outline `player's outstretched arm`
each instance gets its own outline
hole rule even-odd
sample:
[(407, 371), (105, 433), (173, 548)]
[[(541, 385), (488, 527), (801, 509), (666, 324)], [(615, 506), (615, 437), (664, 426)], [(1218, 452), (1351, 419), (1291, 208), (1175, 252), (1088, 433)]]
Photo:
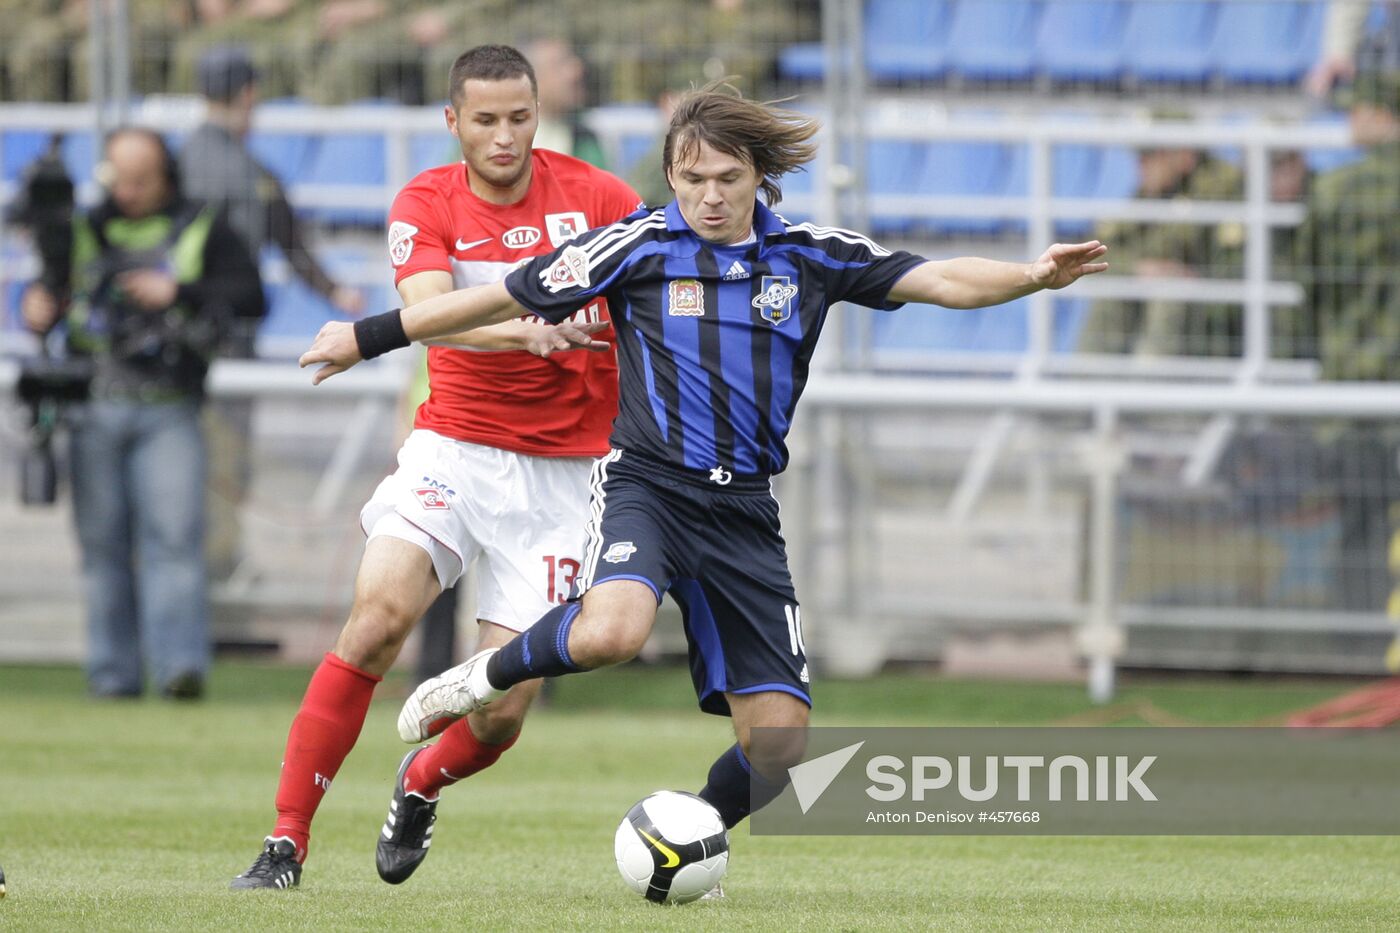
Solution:
[(969, 257), (927, 262), (915, 267), (900, 279), (890, 291), (889, 300), (899, 302), (911, 301), (935, 304), (948, 308), (969, 309), (1004, 303), (1040, 290), (1063, 288), (1083, 276), (1105, 271), (1108, 263), (1096, 261), (1105, 255), (1108, 248), (1097, 240), (1085, 243), (1053, 245), (1036, 260), (1028, 264), (1012, 263)]
[(298, 361), (301, 367), (322, 364), (313, 377), (313, 385), (348, 369), (360, 361), (418, 341), (502, 322), (525, 313), (525, 309), (514, 301), (501, 281), (442, 294), (402, 309), (368, 317), (354, 323), (332, 322), (322, 327), (311, 347)]

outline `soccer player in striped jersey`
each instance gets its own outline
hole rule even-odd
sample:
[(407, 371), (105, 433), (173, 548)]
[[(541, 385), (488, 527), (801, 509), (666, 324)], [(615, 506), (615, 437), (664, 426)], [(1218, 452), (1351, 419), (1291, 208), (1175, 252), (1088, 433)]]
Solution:
[[(757, 199), (776, 202), (781, 178), (812, 159), (817, 124), (807, 117), (744, 99), (723, 85), (711, 85), (688, 96), (674, 113), (665, 144), (665, 166), (676, 199), (664, 209), (641, 211), (525, 264), (498, 283), (456, 292), (358, 323), (326, 325), (301, 364), (323, 364), (314, 381), (407, 342), (509, 319), (527, 309), (554, 321), (595, 296), (606, 296), (612, 310), (620, 367), (620, 406), (608, 454), (594, 466), (585, 558), (573, 601), (553, 609), (522, 635), (422, 684), (400, 712), (399, 731), (405, 742), (420, 742), (463, 714), (488, 707), (514, 685), (533, 678), (591, 670), (635, 657), (651, 630), (662, 593), (671, 592), (683, 611), (695, 687), (702, 710), (732, 717), (737, 742), (713, 763), (701, 796), (717, 808), (730, 827), (777, 796), (802, 753), (811, 699), (799, 604), (793, 589), (769, 478), (787, 465), (785, 440), (828, 309), (841, 300), (892, 311), (908, 300), (964, 309), (999, 304), (1104, 270), (1104, 244), (1056, 244), (1025, 265), (967, 257), (936, 262), (885, 248), (850, 230), (787, 222)], [(756, 727), (786, 727), (790, 741), (756, 744), (750, 739)]]

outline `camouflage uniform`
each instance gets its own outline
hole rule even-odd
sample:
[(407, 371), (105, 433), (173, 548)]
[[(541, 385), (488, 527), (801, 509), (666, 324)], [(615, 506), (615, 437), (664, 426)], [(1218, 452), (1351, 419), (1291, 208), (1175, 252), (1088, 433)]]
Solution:
[[(1329, 380), (1395, 381), (1400, 378), (1400, 207), (1400, 138), (1372, 147), (1363, 160), (1320, 177), (1315, 184), (1305, 222), (1298, 231), (1295, 257), (1297, 276), (1305, 291), (1305, 308), (1311, 312), (1323, 377)], [(1335, 483), (1342, 528), (1336, 585), (1341, 606), (1370, 611), (1387, 602), (1392, 620), (1400, 621), (1400, 592), (1393, 591), (1392, 578), (1400, 566), (1400, 542), (1391, 531), (1400, 525), (1400, 425), (1393, 420), (1319, 425), (1318, 438), (1331, 453), (1329, 473)], [(1400, 116), (1400, 71), (1362, 71), (1353, 87), (1353, 103), (1369, 103)], [(1399, 640), (1386, 657), (1392, 669), (1400, 665)]]
[[(1238, 306), (1187, 304), (1181, 302), (1101, 300), (1093, 303), (1081, 337), (1081, 349), (1086, 352), (1152, 355), (1199, 355), (1220, 356), (1238, 353), (1241, 337), (1241, 314)], [(1245, 231), (1240, 223), (1223, 223), (1212, 227), (1175, 223), (1171, 224), (1116, 221), (1100, 224), (1094, 236), (1111, 246), (1114, 268), (1131, 276), (1140, 260), (1169, 260), (1182, 263), (1202, 277), (1239, 277), (1242, 273)], [(1161, 196), (1167, 199), (1222, 201), (1240, 199), (1244, 189), (1243, 172), (1229, 163), (1205, 156), (1193, 171)]]

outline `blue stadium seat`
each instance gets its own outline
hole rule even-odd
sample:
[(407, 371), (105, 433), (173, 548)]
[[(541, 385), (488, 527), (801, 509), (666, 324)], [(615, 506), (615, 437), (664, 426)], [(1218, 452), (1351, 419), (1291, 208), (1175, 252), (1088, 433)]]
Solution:
[[(337, 309), (289, 272), (289, 280), (276, 282), (264, 277), (269, 310), (259, 330), (259, 336), (274, 338), (298, 337), (310, 340), (326, 321), (344, 319)], [(363, 249), (332, 249), (318, 250), (317, 255), (331, 276), (339, 281), (347, 281), (352, 271), (362, 272), (366, 268), (383, 270), (386, 283), (390, 276), (387, 254), (367, 252)], [(396, 302), (387, 284), (377, 284), (363, 288), (369, 309), (388, 307)]]
[(1198, 83), (1206, 81), (1212, 72), (1211, 50), (1220, 13), (1220, 4), (1214, 0), (1136, 0), (1130, 13), (1124, 36), (1124, 48), (1129, 73), (1140, 81)]
[[(915, 141), (875, 140), (867, 143), (866, 156), (867, 191), (873, 195), (895, 195), (911, 193), (925, 193), (920, 188), (924, 168), (925, 144)], [(872, 232), (877, 235), (910, 233), (916, 226), (920, 219), (912, 215), (876, 216), (871, 218)]]
[(951, 0), (869, 0), (865, 11), (866, 59), (867, 72), (878, 81), (927, 81), (942, 78), (947, 72), (948, 34), (952, 8)]
[(1039, 72), (1056, 81), (1112, 81), (1120, 78), (1125, 67), (1123, 45), (1129, 9), (1127, 0), (1046, 0), (1035, 34), (1035, 58)]
[(9, 130), (0, 135), (0, 180), (14, 181), (22, 175), (26, 167), (39, 157), (47, 147), (49, 134), (34, 130)]
[[(300, 132), (282, 133), (261, 132), (254, 130), (248, 136), (248, 146), (253, 155), (285, 185), (295, 184), (305, 180), (314, 146), (315, 138), (313, 134)], [(291, 97), (267, 100), (259, 103), (259, 110), (267, 112), (285, 111), (309, 108), (308, 104), (299, 98)]]
[(967, 79), (1012, 81), (1030, 79), (1035, 69), (1035, 35), (1040, 7), (1032, 0), (998, 0), (998, 2), (961, 2), (954, 11), (948, 31), (947, 56), (951, 71)]
[(780, 51), (778, 58), (778, 73), (784, 78), (802, 81), (819, 81), (825, 76), (825, 49), (823, 44), (818, 42), (792, 44)]
[[(946, 57), (949, 27), (954, 0), (869, 0), (865, 10), (864, 21), (866, 69), (869, 75), (878, 81), (929, 81), (944, 77), (948, 69)], [(826, 53), (822, 42), (792, 44), (780, 51), (777, 64), (779, 75), (790, 80), (815, 81), (825, 77)]]
[[(316, 142), (303, 180), (306, 184), (381, 187), (387, 183), (386, 140), (380, 133), (337, 133), (323, 136)], [(376, 226), (381, 225), (389, 207), (387, 201), (381, 208), (345, 207), (316, 207), (310, 212), (324, 222)]]
[(409, 137), (409, 175), (416, 175), (427, 169), (462, 160), (460, 146), (447, 134), (440, 132), (429, 134), (416, 134)]
[[(973, 310), (958, 310), (919, 304), (910, 304), (893, 313), (874, 315), (871, 343), (876, 350), (908, 352), (944, 352), (951, 351), (1017, 353), (1026, 351), (1029, 345), (1029, 299), (1023, 298), (1003, 305)], [(1089, 302), (1083, 299), (1057, 297), (1053, 301), (1051, 346), (1053, 352), (1070, 352), (1076, 347)]]
[[(1308, 150), (1305, 155), (1309, 169), (1315, 173), (1323, 173), (1347, 166), (1365, 157), (1365, 150), (1361, 148), (1347, 148), (1345, 149), (1324, 149)], [(1347, 114), (1326, 112), (1309, 118), (1307, 122), (1315, 124), (1333, 124), (1348, 125)]]
[(1214, 70), (1230, 83), (1291, 84), (1300, 80), (1318, 57), (1323, 25), (1323, 4), (1315, 0), (1298, 0), (1282, 3), (1277, 0), (1234, 0), (1223, 5), (1210, 54)]
[[(927, 145), (917, 187), (906, 189), (914, 193), (960, 196), (987, 197), (1025, 195), (1029, 189), (1025, 147), (1001, 143), (981, 142), (940, 142)], [(986, 235), (1007, 231), (1015, 226), (1015, 222), (999, 217), (963, 218), (937, 218), (933, 225), (937, 232)]]

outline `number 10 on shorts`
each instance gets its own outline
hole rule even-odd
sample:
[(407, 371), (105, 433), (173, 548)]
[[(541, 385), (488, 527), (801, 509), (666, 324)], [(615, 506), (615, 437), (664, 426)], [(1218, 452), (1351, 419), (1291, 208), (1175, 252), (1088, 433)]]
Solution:
[(800, 656), (805, 656), (805, 641), (803, 636), (801, 615), (799, 606), (785, 605), (784, 608), (790, 642), (791, 653)]
[(561, 604), (567, 601), (575, 579), (581, 567), (579, 561), (566, 557), (558, 557), (553, 554), (542, 557), (547, 569), (547, 583), (546, 587), (547, 601), (551, 604)]

